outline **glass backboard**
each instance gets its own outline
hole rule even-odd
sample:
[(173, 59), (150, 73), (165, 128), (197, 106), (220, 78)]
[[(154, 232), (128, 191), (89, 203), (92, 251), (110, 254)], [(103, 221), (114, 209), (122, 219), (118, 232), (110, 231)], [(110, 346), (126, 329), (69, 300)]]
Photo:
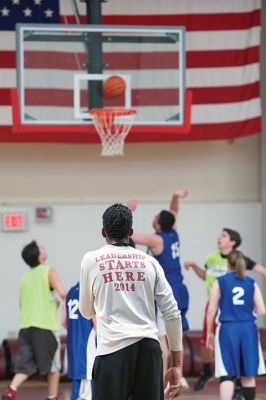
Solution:
[[(163, 126), (182, 126), (184, 122), (185, 92), (185, 52), (184, 29), (180, 27), (158, 27), (87, 25), (55, 25), (19, 24), (17, 28), (17, 76), (19, 100), (19, 108), (21, 125), (91, 125), (90, 109), (105, 107), (124, 107), (136, 109), (135, 125)], [(126, 89), (122, 95), (106, 98), (103, 91), (104, 81), (113, 74), (124, 78)]]

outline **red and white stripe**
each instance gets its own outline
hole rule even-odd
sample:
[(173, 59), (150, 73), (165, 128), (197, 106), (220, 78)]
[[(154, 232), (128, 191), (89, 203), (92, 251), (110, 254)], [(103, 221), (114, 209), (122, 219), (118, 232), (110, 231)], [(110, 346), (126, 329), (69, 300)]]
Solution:
[[(184, 25), (186, 29), (186, 65), (186, 86), (193, 91), (192, 122), (192, 130), (188, 135), (177, 135), (176, 140), (226, 139), (259, 133), (261, 129), (261, 109), (259, 87), (260, 73), (259, 54), (261, 27), (260, 15), (261, 11), (261, 0), (223, 0), (218, 2), (211, 0), (146, 0), (138, 1), (110, 0), (102, 6), (104, 24), (133, 25), (158, 25), (177, 26)], [(12, 134), (12, 115), (9, 89), (16, 86), (15, 32), (0, 32), (0, 141), (27, 140), (27, 134), (20, 138)], [(172, 71), (176, 66), (176, 58), (163, 46), (159, 49), (162, 53), (160, 68), (164, 72), (155, 89), (149, 81), (149, 76), (154, 66), (152, 53), (147, 53), (138, 84), (133, 89), (133, 105), (138, 96), (138, 90), (142, 92), (144, 105), (139, 105), (148, 112), (149, 107), (145, 106), (145, 96), (156, 99), (160, 98), (160, 90), (165, 87), (170, 87), (161, 101), (161, 106), (169, 108), (176, 103), (176, 91), (169, 86)], [(50, 53), (48, 67), (52, 70), (54, 98), (54, 106), (59, 106), (63, 97), (66, 107), (71, 105), (72, 91), (60, 77), (60, 69), (67, 69), (66, 74), (77, 68), (76, 61), (72, 59), (67, 63), (67, 51), (60, 56), (60, 62), (56, 54), (56, 43), (54, 53)], [(39, 82), (40, 89), (37, 94), (36, 86), (31, 87), (28, 94), (33, 108), (45, 103), (47, 88)], [(71, 5), (68, 0), (60, 0), (61, 23), (75, 23)], [(38, 83), (38, 68), (41, 63), (41, 57), (48, 57), (44, 52), (31, 59), (31, 73)], [(107, 54), (106, 59), (115, 60), (119, 70), (119, 61), (123, 56), (123, 52), (128, 51), (127, 46), (118, 46), (116, 54)], [(132, 74), (136, 73), (138, 55), (136, 52), (124, 68)], [(85, 23), (85, 4), (79, 2), (83, 19)], [(77, 137), (77, 141), (90, 141), (89, 137)], [(79, 62), (82, 62), (83, 55), (81, 51), (77, 55)], [(60, 140), (68, 142), (69, 134), (65, 137), (61, 136)], [(49, 134), (41, 140), (50, 141)], [(162, 141), (166, 139), (162, 135)]]

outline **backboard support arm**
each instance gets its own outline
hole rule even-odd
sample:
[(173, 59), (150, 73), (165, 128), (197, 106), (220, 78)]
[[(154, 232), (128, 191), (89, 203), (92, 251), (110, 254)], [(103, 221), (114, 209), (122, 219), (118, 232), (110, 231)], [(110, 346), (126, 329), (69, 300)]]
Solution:
[[(103, 58), (102, 37), (102, 33), (96, 31), (93, 35), (94, 40), (93, 43), (88, 41), (87, 46), (88, 61), (87, 70), (89, 74), (103, 74)], [(103, 108), (103, 88), (102, 81), (89, 81), (88, 84), (88, 93), (89, 101), (88, 103), (90, 108)], [(87, 24), (91, 25), (102, 23), (102, 4), (103, 0), (86, 0), (86, 4), (87, 12), (86, 10)]]

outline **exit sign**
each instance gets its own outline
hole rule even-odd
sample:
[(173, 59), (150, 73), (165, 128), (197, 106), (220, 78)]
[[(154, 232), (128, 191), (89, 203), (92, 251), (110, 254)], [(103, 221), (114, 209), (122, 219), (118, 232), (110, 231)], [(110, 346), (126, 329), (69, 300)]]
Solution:
[(28, 228), (28, 216), (27, 212), (22, 212), (18, 211), (20, 212), (2, 212), (1, 215), (1, 225), (2, 231), (7, 232), (15, 232), (26, 231)]

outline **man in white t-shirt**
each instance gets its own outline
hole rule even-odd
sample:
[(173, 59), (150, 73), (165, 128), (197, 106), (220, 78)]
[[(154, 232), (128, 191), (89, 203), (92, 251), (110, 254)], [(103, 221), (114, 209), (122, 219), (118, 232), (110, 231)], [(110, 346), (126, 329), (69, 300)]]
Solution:
[(165, 321), (172, 358), (172, 363), (165, 376), (165, 380), (168, 384), (165, 395), (165, 399), (172, 399), (179, 391), (181, 350), (182, 346), (182, 326), (180, 314), (170, 286), (159, 263), (152, 257), (141, 251), (129, 246), (129, 237), (133, 234), (132, 225), (132, 213), (127, 207), (121, 204), (114, 204), (104, 212), (102, 233), (108, 244), (98, 250), (86, 253), (82, 261), (80, 281), (80, 297), (79, 306), (81, 314), (86, 318), (90, 319), (97, 313), (97, 353), (93, 370), (93, 380), (94, 400), (127, 400), (130, 396), (134, 400), (164, 400), (162, 368), (162, 360), (157, 328), (154, 303), (156, 301)]

